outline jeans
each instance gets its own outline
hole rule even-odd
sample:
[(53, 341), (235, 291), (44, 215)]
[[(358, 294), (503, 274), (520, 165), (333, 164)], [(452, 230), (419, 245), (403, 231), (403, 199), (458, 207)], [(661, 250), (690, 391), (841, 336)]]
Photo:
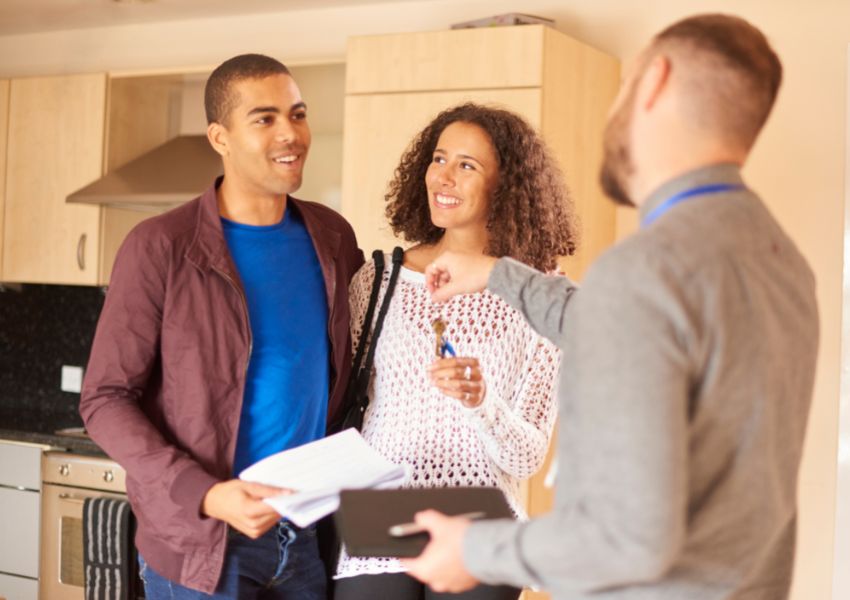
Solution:
[(143, 557), (139, 555), (140, 575), (144, 583), (146, 600), (326, 600), (326, 582), (324, 566), (318, 554), (315, 526), (299, 529), (287, 521), (281, 521), (258, 539), (253, 540), (233, 530), (228, 531), (228, 543), (223, 570), (217, 588), (212, 595), (181, 586), (155, 573), (147, 564)]

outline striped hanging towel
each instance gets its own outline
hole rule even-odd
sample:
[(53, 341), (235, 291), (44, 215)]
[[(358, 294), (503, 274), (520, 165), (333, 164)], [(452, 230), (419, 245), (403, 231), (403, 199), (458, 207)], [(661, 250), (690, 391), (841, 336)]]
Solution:
[(132, 539), (132, 514), (128, 501), (111, 498), (88, 498), (84, 500), (83, 515), (83, 529), (85, 596), (86, 600), (134, 600), (135, 596), (133, 592), (136, 572)]

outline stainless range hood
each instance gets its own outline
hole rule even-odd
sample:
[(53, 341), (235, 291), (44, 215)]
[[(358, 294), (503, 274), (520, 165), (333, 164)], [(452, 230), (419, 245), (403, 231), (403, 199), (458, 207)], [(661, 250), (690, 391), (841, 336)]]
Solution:
[(212, 149), (205, 135), (185, 135), (174, 138), (106, 175), (100, 179), (68, 196), (65, 202), (96, 204), (145, 210), (169, 208), (193, 199), (207, 189), (222, 172), (221, 157)]

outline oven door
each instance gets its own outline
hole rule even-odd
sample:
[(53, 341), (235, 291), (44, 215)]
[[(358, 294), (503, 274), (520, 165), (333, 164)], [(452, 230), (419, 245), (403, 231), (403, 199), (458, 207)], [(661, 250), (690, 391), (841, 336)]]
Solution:
[(42, 496), (40, 582), (40, 600), (84, 600), (85, 596), (82, 514), (84, 499), (90, 497), (102, 497), (125, 498), (124, 495), (44, 483), (42, 487)]

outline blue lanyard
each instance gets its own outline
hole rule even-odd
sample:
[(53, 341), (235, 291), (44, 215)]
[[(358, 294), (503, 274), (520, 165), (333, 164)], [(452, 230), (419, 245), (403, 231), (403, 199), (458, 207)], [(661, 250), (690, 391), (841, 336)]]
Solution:
[(738, 184), (714, 184), (701, 186), (689, 189), (679, 193), (669, 198), (649, 212), (641, 221), (641, 227), (646, 227), (652, 223), (671, 208), (677, 204), (697, 196), (716, 193), (738, 189), (743, 189), (745, 186)]

